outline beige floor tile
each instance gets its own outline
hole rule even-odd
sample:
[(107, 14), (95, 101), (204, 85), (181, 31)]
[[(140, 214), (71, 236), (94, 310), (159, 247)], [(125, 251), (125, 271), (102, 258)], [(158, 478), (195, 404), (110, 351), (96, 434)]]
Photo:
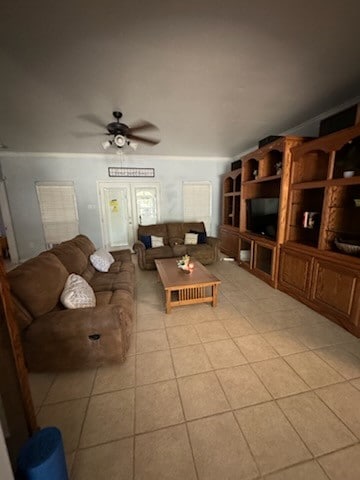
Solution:
[(135, 385), (135, 356), (128, 356), (124, 363), (100, 367), (97, 372), (93, 390), (93, 394), (109, 392), (132, 387)]
[(189, 308), (188, 315), (190, 316), (191, 322), (194, 325), (204, 322), (214, 321), (218, 319), (217, 318), (215, 312), (218, 307), (214, 308), (209, 304), (199, 304), (201, 305), (196, 305), (191, 307), (191, 311)]
[(152, 330), (161, 329), (165, 327), (164, 322), (164, 316), (159, 314), (153, 315), (155, 314), (151, 315), (147, 315), (139, 316), (137, 317), (136, 328), (137, 332)]
[(325, 456), (319, 459), (319, 462), (326, 472), (331, 480), (356, 480), (360, 478), (360, 445), (358, 444), (345, 449)]
[(127, 436), (133, 435), (134, 403), (134, 389), (131, 389), (94, 396), (91, 398), (84, 424), (80, 442), (80, 447), (87, 447), (111, 441), (120, 439)]
[(136, 355), (136, 381), (137, 385), (147, 384), (170, 379), (175, 377), (171, 356), (169, 350), (165, 350), (161, 351), (157, 351)]
[(180, 307), (173, 309), (172, 310), (171, 314), (166, 314), (166, 316), (164, 322), (166, 327), (170, 327), (182, 325), (191, 325), (193, 321), (192, 320), (191, 313), (189, 310), (189, 306), (185, 306), (187, 307)]
[(233, 304), (237, 309), (241, 315), (246, 316), (244, 317), (250, 321), (251, 321), (252, 317), (255, 315), (263, 313), (263, 312), (258, 302), (250, 300), (246, 301), (239, 301), (233, 300)]
[(135, 480), (158, 480), (162, 479), (171, 480), (196, 480), (196, 474), (186, 429), (184, 425), (180, 425), (161, 430), (136, 436), (135, 443)]
[(103, 479), (110, 480), (132, 480), (133, 476), (133, 438), (128, 438), (117, 441), (81, 450), (78, 451), (73, 471), (72, 480), (99, 480)]
[(360, 378), (354, 380), (353, 381), (352, 379), (350, 383), (359, 390), (360, 390)]
[(303, 344), (293, 335), (291, 330), (281, 330), (274, 332), (264, 333), (263, 336), (270, 345), (282, 356), (293, 354), (309, 350), (304, 344)]
[(320, 349), (314, 352), (319, 356), (327, 363), (347, 379), (351, 379), (360, 377), (360, 358), (357, 357), (343, 348), (344, 347), (340, 346), (336, 346)]
[(352, 335), (330, 322), (327, 324), (319, 324), (303, 325), (298, 327), (294, 327), (292, 331), (298, 338), (304, 344), (311, 349), (344, 343), (351, 340)]
[(140, 316), (153, 315), (162, 314), (164, 311), (164, 306), (159, 303), (157, 303), (157, 299), (155, 299), (156, 303), (152, 303), (148, 301), (146, 302), (137, 301), (137, 314)]
[(184, 346), (198, 344), (200, 343), (200, 339), (193, 325), (183, 325), (167, 328), (168, 340), (171, 348)]
[(228, 301), (225, 296), (225, 302), (220, 301), (217, 307), (216, 307), (214, 311), (216, 318), (222, 320), (230, 318), (235, 318), (240, 317), (240, 315), (236, 308)]
[(246, 408), (235, 412), (241, 428), (246, 438), (262, 474), (264, 474), (310, 459), (311, 455), (295, 431), (276, 404), (273, 402), (268, 403)]
[(73, 452), (78, 446), (81, 429), (84, 419), (88, 402), (88, 399), (85, 398), (44, 406), (40, 409), (37, 420), (40, 427), (55, 426), (59, 428), (62, 434), (65, 452), (68, 453)]
[(129, 348), (127, 354), (127, 356), (133, 355), (135, 354), (136, 338), (136, 334), (137, 333), (133, 332), (130, 337), (130, 343)]
[(259, 304), (262, 310), (269, 313), (276, 312), (289, 311), (293, 309), (294, 305), (297, 304), (292, 301), (291, 297), (285, 297), (277, 295), (277, 292), (271, 296), (267, 296), (267, 298), (262, 298)]
[(164, 328), (160, 330), (154, 330), (136, 333), (136, 353), (144, 353), (152, 351), (163, 350), (168, 349), (169, 347), (166, 336), (166, 332)]
[(360, 437), (360, 392), (349, 383), (344, 383), (340, 384), (334, 385), (319, 389), (316, 392), (327, 405), (348, 427), (359, 439)]
[(255, 371), (271, 394), (276, 398), (278, 398), (303, 392), (309, 390), (309, 388), (303, 381), (288, 365), (282, 358), (276, 358), (274, 359), (266, 360), (261, 362), (255, 363), (252, 366)]
[(200, 480), (217, 480), (221, 479), (234, 480), (242, 479), (242, 480), (258, 478), (258, 471), (247, 445), (236, 421), (232, 413), (227, 413), (218, 415), (188, 423), (189, 434), (193, 450), (198, 473)]
[(204, 347), (209, 357), (210, 361), (214, 368), (224, 368), (233, 366), (240, 365), (247, 363), (247, 361), (241, 353), (239, 349), (231, 339), (224, 339), (226, 340), (221, 340), (204, 344)]
[[(279, 330), (292, 327), (299, 325), (301, 321), (300, 317), (296, 311), (292, 310), (287, 310), (285, 311), (277, 311), (271, 313), (267, 312), (251, 316), (249, 319), (251, 323), (257, 331), (262, 333), (267, 332)], [(258, 303), (262, 306), (262, 300)]]
[(221, 322), (231, 337), (237, 337), (249, 335), (258, 333), (253, 326), (243, 317), (239, 314), (236, 316), (221, 319)]
[(355, 442), (356, 438), (324, 404), (313, 392), (310, 392), (279, 400), (278, 403), (301, 437), (312, 453), (317, 456), (345, 447)]
[(178, 379), (179, 388), (185, 414), (187, 420), (198, 418), (217, 413), (223, 412), (230, 409), (229, 405), (225, 397), (222, 389), (217, 378), (213, 372), (209, 372), (188, 377), (185, 377)]
[(140, 433), (157, 429), (181, 423), (184, 419), (176, 382), (174, 379), (169, 381), (137, 387), (136, 392), (136, 433)]
[(239, 347), (244, 356), (246, 357), (249, 362), (253, 362), (273, 358), (278, 356), (278, 353), (263, 339), (261, 335), (248, 335), (250, 336), (238, 337), (234, 339), (234, 340)]
[(311, 388), (315, 388), (332, 384), (344, 381), (344, 378), (337, 372), (312, 352), (310, 351), (287, 356), (285, 359), (300, 376)]
[(32, 398), (35, 407), (40, 407), (44, 401), (56, 376), (56, 373), (29, 373), (29, 381)]
[(195, 325), (198, 334), (202, 342), (207, 342), (219, 340), (229, 338), (229, 336), (227, 332), (223, 326), (220, 321), (213, 321), (209, 322), (203, 322)]
[(71, 372), (63, 372), (58, 374), (55, 379), (45, 399), (44, 404), (48, 404), (90, 396), (92, 390), (96, 369), (92, 370), (79, 370)]
[(351, 343), (346, 343), (341, 345), (341, 348), (348, 352), (353, 354), (355, 356), (360, 359), (360, 340), (356, 341), (352, 341)]
[(322, 469), (316, 461), (310, 461), (305, 463), (291, 467), (281, 471), (265, 476), (263, 480), (329, 480)]
[(190, 346), (178, 348), (171, 350), (171, 353), (173, 358), (176, 375), (178, 377), (183, 376), (190, 375), (211, 370), (213, 368), (210, 363), (207, 356), (205, 351), (203, 345), (198, 345)]
[(234, 409), (256, 404), (271, 400), (271, 396), (264, 386), (253, 371), (250, 366), (246, 365), (234, 367), (216, 371), (216, 373), (224, 390), (231, 407)]

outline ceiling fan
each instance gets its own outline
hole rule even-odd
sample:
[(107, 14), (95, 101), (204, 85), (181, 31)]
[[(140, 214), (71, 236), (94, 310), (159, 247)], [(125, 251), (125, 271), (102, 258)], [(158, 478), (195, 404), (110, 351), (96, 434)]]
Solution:
[[(120, 122), (122, 116), (122, 112), (115, 110), (117, 111), (113, 111), (114, 121), (106, 125), (101, 122), (95, 115), (83, 115), (80, 117), (107, 130), (105, 134), (111, 137), (110, 139), (106, 140), (101, 143), (102, 147), (106, 150), (111, 147), (119, 149), (129, 146), (135, 150), (137, 148), (138, 142), (153, 146), (161, 142), (159, 139), (148, 138), (137, 134), (137, 132), (154, 129), (159, 130), (156, 126), (149, 122), (142, 120), (130, 126)], [(80, 134), (82, 137), (87, 136), (92, 136), (93, 134)], [(95, 135), (101, 135), (99, 134), (94, 134)]]

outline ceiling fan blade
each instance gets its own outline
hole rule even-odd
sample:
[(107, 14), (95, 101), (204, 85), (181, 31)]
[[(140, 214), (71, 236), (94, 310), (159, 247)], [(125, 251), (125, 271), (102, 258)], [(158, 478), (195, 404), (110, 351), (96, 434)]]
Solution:
[(84, 114), (78, 116), (79, 119), (84, 120), (101, 128), (106, 129), (106, 123), (103, 122), (100, 118), (93, 114)]
[(143, 130), (148, 130), (153, 129), (160, 130), (155, 125), (147, 121), (143, 120), (139, 120), (139, 121), (133, 124), (129, 127), (129, 133), (138, 132), (136, 131)]
[(126, 136), (127, 136), (127, 139), (136, 141), (144, 143), (151, 145), (156, 145), (161, 142), (159, 141), (161, 140), (141, 137), (136, 135), (133, 135), (128, 133)]
[(100, 136), (104, 137), (103, 136), (107, 134), (103, 133), (98, 133), (76, 132), (72, 132), (72, 136), (76, 137), (77, 138), (87, 138)]

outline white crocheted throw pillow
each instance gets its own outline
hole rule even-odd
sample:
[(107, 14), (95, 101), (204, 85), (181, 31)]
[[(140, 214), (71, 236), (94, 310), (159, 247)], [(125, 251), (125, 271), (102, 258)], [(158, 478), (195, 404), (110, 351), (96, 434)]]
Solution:
[(198, 234), (188, 233), (186, 233), (185, 236), (185, 242), (184, 240), (185, 245), (196, 245), (198, 242)]
[(156, 247), (160, 247), (164, 246), (163, 237), (153, 236), (151, 236), (151, 244), (153, 248)]
[(108, 272), (109, 269), (111, 265), (115, 261), (112, 255), (103, 248), (101, 248), (97, 250), (91, 255), (90, 256), (90, 261), (91, 263), (97, 271), (104, 272)]
[(66, 282), (62, 293), (60, 298), (62, 303), (66, 308), (71, 309), (91, 307), (95, 307), (96, 303), (96, 300), (94, 292), (89, 284), (80, 276), (76, 274), (70, 274)]

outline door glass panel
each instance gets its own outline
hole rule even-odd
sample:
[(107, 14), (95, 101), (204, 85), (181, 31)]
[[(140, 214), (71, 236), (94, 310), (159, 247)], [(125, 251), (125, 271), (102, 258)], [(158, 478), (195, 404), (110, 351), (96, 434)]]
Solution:
[(109, 247), (124, 247), (129, 245), (131, 240), (129, 237), (129, 222), (130, 214), (129, 209), (127, 188), (119, 187), (111, 187), (109, 188), (105, 187), (104, 190), (105, 210), (107, 235), (109, 243)]
[(147, 225), (156, 224), (158, 219), (157, 202), (157, 188), (153, 187), (147, 188), (136, 188), (135, 191), (136, 204), (137, 214), (137, 221), (139, 225)]

